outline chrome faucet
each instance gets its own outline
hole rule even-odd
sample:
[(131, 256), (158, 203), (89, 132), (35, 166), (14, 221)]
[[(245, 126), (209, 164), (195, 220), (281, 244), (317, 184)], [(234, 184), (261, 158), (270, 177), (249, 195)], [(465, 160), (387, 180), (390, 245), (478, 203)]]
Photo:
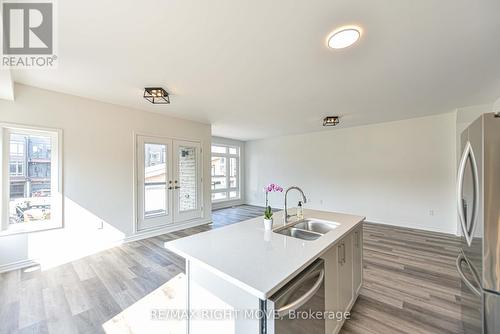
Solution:
[(284, 224), (287, 224), (289, 218), (290, 218), (294, 215), (289, 215), (287, 211), (287, 196), (289, 191), (292, 190), (296, 190), (300, 192), (302, 196), (304, 205), (306, 202), (307, 204), (307, 199), (303, 191), (299, 187), (295, 186), (291, 186), (285, 191), (284, 208)]

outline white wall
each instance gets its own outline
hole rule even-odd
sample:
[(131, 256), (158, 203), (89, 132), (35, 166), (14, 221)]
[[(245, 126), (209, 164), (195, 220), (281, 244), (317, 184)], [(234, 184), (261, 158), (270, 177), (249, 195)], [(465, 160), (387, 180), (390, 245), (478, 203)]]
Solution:
[(211, 204), (213, 209), (218, 209), (230, 207), (245, 204), (245, 142), (228, 138), (218, 137), (213, 136), (212, 139), (212, 144), (219, 144), (236, 146), (240, 147), (240, 199), (236, 200), (225, 201)]
[[(352, 128), (339, 129), (246, 142), (246, 199), (249, 204), (264, 205), (263, 186), (271, 181), (286, 187), (296, 184), (302, 188), (310, 200), (306, 207), (365, 215), (369, 221), (450, 233), (456, 233), (457, 224), (455, 203), (456, 145), (456, 117), (454, 112), (435, 116)], [(283, 207), (283, 195), (272, 194), (271, 201), (272, 207)], [(299, 196), (294, 194), (290, 203), (296, 205)]]
[[(211, 129), (209, 125), (169, 117), (159, 114), (141, 111), (21, 85), (16, 85), (16, 101), (0, 101), (0, 122), (7, 122), (63, 129), (63, 179), (65, 228), (61, 229), (36, 233), (0, 237), (0, 266), (29, 259), (36, 259), (47, 266), (54, 265), (77, 258), (106, 247), (125, 238), (130, 238), (134, 233), (134, 183), (133, 168), (134, 132), (178, 138), (201, 140), (203, 147), (203, 175), (210, 176), (210, 153)], [(204, 220), (209, 221), (211, 213), (210, 177), (204, 177), (203, 192)]]

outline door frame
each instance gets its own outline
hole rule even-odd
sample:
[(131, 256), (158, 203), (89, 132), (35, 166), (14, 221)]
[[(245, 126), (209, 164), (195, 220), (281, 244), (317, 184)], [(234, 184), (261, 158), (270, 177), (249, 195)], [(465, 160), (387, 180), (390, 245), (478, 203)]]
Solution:
[[(133, 174), (133, 224), (133, 233), (135, 234), (162, 229), (169, 226), (173, 227), (178, 223), (184, 224), (190, 221), (194, 221), (203, 219), (205, 207), (204, 204), (205, 197), (204, 188), (204, 174), (203, 161), (204, 163), (203, 141), (198, 138), (184, 138), (172, 136), (170, 137), (153, 133), (133, 131), (132, 133), (133, 147), (133, 159), (132, 164)], [(139, 206), (139, 198), (138, 194), (139, 186), (139, 172), (138, 159), (140, 150), (138, 150), (138, 138), (143, 137), (167, 141), (170, 141), (171, 152), (173, 157), (173, 146), (174, 141), (194, 143), (198, 144), (199, 148), (198, 152), (199, 156), (198, 170), (200, 183), (199, 188), (198, 204), (200, 213), (198, 217), (193, 219), (180, 221), (175, 221), (175, 215), (173, 215), (170, 223), (158, 225), (153, 227), (140, 228), (139, 223), (139, 219), (141, 214)], [(170, 171), (174, 171), (172, 157), (170, 160)], [(174, 210), (173, 205), (169, 213), (173, 214)], [(173, 199), (173, 190), (170, 197)], [(168, 202), (172, 203), (172, 199)], [(171, 180), (173, 180), (173, 173)], [(167, 178), (167, 185), (169, 180)]]

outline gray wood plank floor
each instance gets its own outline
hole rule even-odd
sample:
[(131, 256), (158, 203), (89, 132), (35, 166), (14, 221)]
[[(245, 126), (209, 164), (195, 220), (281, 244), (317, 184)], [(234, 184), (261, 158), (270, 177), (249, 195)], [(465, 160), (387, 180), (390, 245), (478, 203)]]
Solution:
[(450, 235), (384, 225), (364, 223), (364, 277), (362, 291), (352, 311), (352, 319), (346, 322), (341, 333), (433, 333), (463, 333), (460, 324), (460, 279), (455, 268), (455, 260), (459, 252), (460, 239)]
[[(166, 241), (224, 226), (262, 215), (262, 208), (250, 206), (238, 207), (213, 211), (213, 223), (127, 244), (45, 271), (36, 270), (32, 271), (18, 270), (0, 275), (0, 333), (104, 333), (103, 325), (127, 310), (131, 309), (156, 291), (164, 289), (163, 294), (172, 294), (164, 285), (185, 271), (183, 259), (165, 250), (162, 245)], [(460, 281), (454, 269), (454, 260), (458, 250), (459, 239), (443, 234), (380, 225), (364, 224), (364, 283), (361, 295), (353, 308), (352, 317), (344, 326), (342, 333), (461, 333), (459, 306)], [(128, 329), (112, 333), (150, 333), (152, 332)], [(145, 312), (149, 312), (156, 305), (149, 305)]]

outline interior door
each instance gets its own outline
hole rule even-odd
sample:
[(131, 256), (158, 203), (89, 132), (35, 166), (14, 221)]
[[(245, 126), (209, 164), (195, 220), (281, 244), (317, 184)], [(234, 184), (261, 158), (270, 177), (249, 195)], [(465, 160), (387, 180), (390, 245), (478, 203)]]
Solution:
[(172, 167), (171, 156), (172, 147), (171, 140), (153, 137), (141, 136), (137, 136), (137, 218), (138, 222), (137, 230), (143, 230), (161, 227), (173, 223), (171, 193)]
[(174, 222), (180, 222), (202, 217), (201, 185), (202, 181), (201, 172), (201, 147), (200, 143), (187, 141), (181, 141), (173, 140), (173, 161), (174, 165), (173, 192)]

